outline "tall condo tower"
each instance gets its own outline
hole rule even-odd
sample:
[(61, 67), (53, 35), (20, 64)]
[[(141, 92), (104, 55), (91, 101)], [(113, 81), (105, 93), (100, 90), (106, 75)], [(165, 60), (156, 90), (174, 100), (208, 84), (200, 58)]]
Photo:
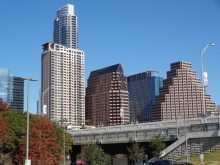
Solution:
[(129, 122), (129, 118), (128, 95), (128, 90), (126, 80), (121, 64), (117, 64), (108, 67), (96, 70), (91, 72), (88, 81), (88, 85), (86, 89), (86, 120), (90, 120), (92, 125), (100, 126), (117, 125), (124, 124)]
[(74, 15), (74, 6), (69, 4), (68, 4), (63, 7), (57, 10), (57, 17), (54, 22), (54, 42), (65, 46), (68, 48), (78, 49), (78, 20), (77, 16)]
[(40, 112), (53, 120), (59, 121), (66, 118), (66, 123), (76, 125), (80, 124), (81, 121), (85, 120), (84, 103), (84, 52), (77, 49), (68, 48), (62, 45), (53, 43), (45, 43), (43, 46), (43, 51), (41, 61), (41, 65), (42, 71), (41, 76), (41, 104), (43, 112)]
[(45, 43), (43, 46), (42, 61), (41, 65), (42, 69), (41, 78), (41, 96), (40, 100), (41, 104), (41, 114), (45, 115), (54, 120), (59, 121), (65, 119), (68, 124), (78, 125), (85, 120), (85, 116), (84, 97), (85, 93), (84, 84), (84, 52), (79, 50), (78, 49), (78, 31), (77, 18), (74, 14), (74, 6), (72, 5), (68, 4), (63, 7), (57, 10), (57, 17), (54, 22), (54, 42)]
[(142, 122), (148, 122), (151, 120), (152, 116), (152, 105), (155, 101), (156, 96), (159, 95), (159, 90), (163, 85), (163, 78), (156, 75), (159, 72), (155, 71), (146, 71), (148, 72), (144, 72), (133, 75), (127, 77), (128, 85), (129, 99), (130, 119), (131, 122), (137, 122), (135, 121)]
[[(200, 84), (200, 79), (196, 77), (196, 71), (191, 68), (191, 63), (183, 61), (179, 61), (181, 62), (176, 62), (171, 64), (171, 70), (167, 72), (167, 79), (163, 80), (163, 86), (160, 90), (160, 94), (156, 97), (156, 101), (152, 108), (152, 119), (156, 121), (159, 120), (174, 120), (178, 118), (191, 118), (195, 118), (199, 116), (203, 113), (203, 94), (202, 87)], [(215, 103), (210, 101), (210, 95), (205, 92), (204, 97), (205, 104), (205, 108), (207, 113), (213, 111), (215, 107)]]

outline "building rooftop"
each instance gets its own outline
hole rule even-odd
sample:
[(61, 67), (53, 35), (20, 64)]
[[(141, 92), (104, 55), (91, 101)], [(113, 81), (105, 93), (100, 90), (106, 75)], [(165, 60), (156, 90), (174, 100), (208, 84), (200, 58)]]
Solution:
[(123, 72), (123, 70), (121, 64), (117, 64), (107, 67), (96, 70), (91, 72), (89, 78), (92, 78), (102, 75), (114, 72)]

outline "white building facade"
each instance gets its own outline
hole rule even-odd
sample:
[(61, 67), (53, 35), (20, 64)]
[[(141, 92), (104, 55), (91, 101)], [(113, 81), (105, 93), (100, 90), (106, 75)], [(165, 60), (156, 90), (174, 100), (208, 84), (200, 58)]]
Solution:
[(79, 125), (81, 121), (85, 120), (84, 91), (84, 52), (77, 49), (73, 49), (59, 44), (53, 43), (45, 43), (43, 46), (43, 51), (41, 61), (41, 106), (43, 111), (42, 113), (46, 116), (53, 120), (59, 121), (66, 118), (66, 124)]

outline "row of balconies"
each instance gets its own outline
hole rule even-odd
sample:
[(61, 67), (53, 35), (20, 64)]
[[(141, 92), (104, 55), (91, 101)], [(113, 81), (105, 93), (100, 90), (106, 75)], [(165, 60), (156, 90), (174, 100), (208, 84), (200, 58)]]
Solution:
[(111, 84), (111, 87), (120, 87), (122, 85), (120, 84)]
[(117, 79), (114, 79), (110, 82), (113, 83), (119, 83), (119, 81), (114, 81)]

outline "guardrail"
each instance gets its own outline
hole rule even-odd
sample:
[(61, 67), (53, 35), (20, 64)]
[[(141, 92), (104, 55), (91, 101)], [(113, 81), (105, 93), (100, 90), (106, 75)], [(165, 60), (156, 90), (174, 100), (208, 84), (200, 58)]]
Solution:
[(214, 117), (200, 118), (186, 119), (186, 123), (184, 123), (183, 119), (157, 122), (143, 123), (124, 125), (121, 125), (105, 127), (85, 129), (75, 130), (67, 130), (72, 136), (74, 140), (74, 144), (77, 145), (81, 144), (85, 144), (89, 142), (104, 143), (129, 143), (135, 141), (141, 142), (148, 141), (154, 136), (160, 133), (161, 135), (166, 137), (166, 139), (170, 141), (175, 140), (179, 137), (185, 135), (185, 126), (186, 124), (186, 132), (194, 132), (211, 131), (218, 130), (219, 124), (219, 116), (212, 116)]

